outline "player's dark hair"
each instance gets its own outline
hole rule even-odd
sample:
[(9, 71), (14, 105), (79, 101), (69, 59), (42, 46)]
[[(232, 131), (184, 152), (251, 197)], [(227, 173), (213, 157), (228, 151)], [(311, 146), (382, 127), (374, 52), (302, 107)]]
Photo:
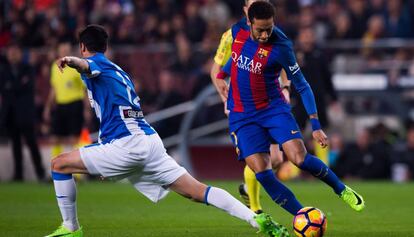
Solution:
[(254, 19), (265, 19), (274, 18), (275, 14), (275, 10), (274, 7), (271, 3), (264, 1), (257, 1), (250, 5), (249, 9), (248, 10), (248, 15), (249, 21), (253, 23), (254, 21)]
[[(247, 6), (249, 1), (252, 1), (250, 0), (245, 0), (245, 6)], [(264, 1), (269, 2), (271, 0), (261, 0)]]
[(102, 26), (91, 24), (93, 25), (88, 25), (86, 28), (79, 32), (79, 42), (84, 44), (89, 52), (98, 52), (103, 53), (105, 52), (107, 48), (108, 38), (108, 34)]

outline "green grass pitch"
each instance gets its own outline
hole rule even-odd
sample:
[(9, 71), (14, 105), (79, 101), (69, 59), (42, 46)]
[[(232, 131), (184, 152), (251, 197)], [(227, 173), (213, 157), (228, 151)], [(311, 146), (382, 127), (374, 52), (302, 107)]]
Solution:
[[(191, 202), (175, 194), (171, 194), (159, 203), (155, 205), (133, 189), (131, 185), (107, 182), (91, 182), (78, 184), (78, 215), (86, 237), (100, 236), (129, 237), (169, 236), (199, 237), (235, 237), (256, 236), (255, 231), (246, 223), (230, 216), (214, 208)], [(383, 182), (373, 183), (353, 183), (349, 184), (365, 197), (367, 208), (361, 213), (355, 212), (345, 205), (327, 186), (320, 182), (293, 182), (287, 183), (304, 205), (317, 207), (324, 211), (328, 219), (328, 226), (326, 236), (339, 237), (369, 236), (382, 237), (394, 236), (399, 237), (414, 236), (414, 184), (395, 184)], [(43, 236), (54, 230), (60, 223), (61, 219), (56, 202), (52, 184), (27, 184), (3, 183), (0, 187), (0, 236)], [(264, 209), (278, 221), (292, 230), (292, 217), (273, 203), (262, 190), (262, 202)], [(224, 188), (237, 197), (237, 188), (238, 182), (207, 182), (213, 185)]]

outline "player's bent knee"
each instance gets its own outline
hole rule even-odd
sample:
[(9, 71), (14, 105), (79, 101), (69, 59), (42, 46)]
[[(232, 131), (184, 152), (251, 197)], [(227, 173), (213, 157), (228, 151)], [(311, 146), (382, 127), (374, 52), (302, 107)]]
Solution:
[(51, 161), (51, 170), (54, 172), (61, 172), (63, 167), (62, 168), (61, 159), (60, 161), (59, 156), (58, 156), (52, 160)]
[(290, 160), (295, 164), (295, 166), (299, 167), (303, 164), (305, 156), (305, 154), (303, 153), (296, 153), (292, 156), (294, 157)]
[(305, 155), (306, 155), (306, 151), (301, 149), (296, 149), (298, 150), (291, 151), (288, 156), (289, 156), (289, 160), (293, 163), (298, 167), (301, 166), (304, 161)]
[(63, 154), (59, 155), (51, 161), (51, 170), (54, 172), (63, 173), (65, 170), (66, 166), (67, 166), (65, 161), (66, 155), (67, 154)]

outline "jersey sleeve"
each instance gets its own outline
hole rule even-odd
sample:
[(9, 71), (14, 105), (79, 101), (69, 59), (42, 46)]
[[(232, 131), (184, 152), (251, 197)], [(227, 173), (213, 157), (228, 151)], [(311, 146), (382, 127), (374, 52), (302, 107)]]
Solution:
[(101, 68), (94, 60), (90, 59), (86, 59), (89, 65), (90, 73), (87, 73), (85, 74), (87, 78), (95, 78), (101, 74), (102, 70)]
[(223, 80), (230, 76), (231, 72), (231, 67), (232, 61), (230, 57), (228, 61), (227, 59), (227, 63), (222, 67), (220, 71), (217, 75), (217, 79), (221, 79)]
[(291, 81), (294, 86), (296, 90), (301, 96), (302, 101), (305, 108), (308, 114), (309, 115), (317, 113), (317, 109), (315, 100), (313, 92), (310, 86), (303, 75), (297, 62), (292, 48), (291, 43), (281, 46), (281, 52), (278, 58), (278, 61), (281, 65), (287, 74), (287, 78)]
[(225, 65), (225, 64), (230, 57), (231, 53), (231, 47), (233, 39), (232, 34), (232, 30), (230, 29), (223, 33), (223, 34), (221, 38), (220, 43), (217, 50), (214, 58), (214, 62), (221, 66)]

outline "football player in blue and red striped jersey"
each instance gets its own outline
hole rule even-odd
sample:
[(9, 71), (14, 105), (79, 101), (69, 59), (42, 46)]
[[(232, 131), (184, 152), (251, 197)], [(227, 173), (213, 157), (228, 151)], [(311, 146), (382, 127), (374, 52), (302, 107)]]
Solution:
[[(246, 165), (243, 172), (244, 178), (244, 184), (239, 185), (239, 193), (246, 205), (252, 210), (257, 213), (263, 212), (260, 200), (260, 184), (256, 179), (255, 173)], [(230, 58), (233, 39), (232, 30), (231, 28), (222, 34), (221, 40), (214, 57), (214, 62), (210, 73), (213, 84), (216, 85), (216, 76), (217, 74)], [(270, 146), (270, 158), (272, 165), (274, 171), (278, 170), (283, 162), (283, 154), (280, 150), (278, 144), (273, 142)], [(289, 87), (290, 89), (290, 81), (287, 79), (286, 74), (282, 68), (280, 79), (281, 84), (282, 82), (282, 92), (288, 101), (290, 97)], [(247, 27), (247, 10), (251, 4), (257, 1), (269, 1), (267, 0), (245, 0), (245, 6), (242, 8), (245, 15), (238, 23)], [(228, 115), (228, 111), (226, 107), (226, 99), (222, 95), (221, 98), (225, 106), (225, 114)]]
[[(355, 210), (361, 211), (365, 205), (362, 197), (350, 188), (342, 183), (338, 178), (321, 160), (307, 152), (299, 128), (291, 112), (291, 108), (283, 96), (277, 79), (282, 69), (286, 71), (288, 77), (300, 95), (311, 122), (313, 131), (311, 136), (323, 147), (328, 146), (328, 140), (319, 123), (313, 92), (305, 79), (295, 58), (291, 42), (280, 29), (274, 26), (275, 11), (273, 5), (264, 1), (259, 1), (252, 4), (248, 10), (248, 25), (237, 23), (232, 27), (232, 33), (233, 39), (231, 56), (229, 60), (217, 76), (216, 86), (220, 94), (227, 99), (227, 107), (230, 111), (229, 116), (229, 129), (240, 160), (244, 160), (249, 167), (256, 173), (256, 178), (275, 202), (294, 215), (303, 207), (288, 188), (278, 181), (271, 169), (269, 154), (270, 139), (274, 139), (278, 144), (282, 144), (283, 151), (291, 162), (301, 169), (310, 173), (323, 181), (333, 188), (334, 192), (338, 195)], [(224, 80), (227, 76), (231, 77), (230, 88)]]

